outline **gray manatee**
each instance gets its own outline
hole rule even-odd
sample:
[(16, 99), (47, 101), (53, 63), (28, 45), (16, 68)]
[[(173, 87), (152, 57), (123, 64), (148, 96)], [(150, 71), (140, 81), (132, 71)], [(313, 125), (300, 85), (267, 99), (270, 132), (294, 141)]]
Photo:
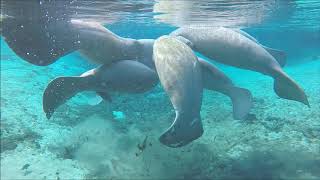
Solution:
[(126, 93), (141, 93), (149, 90), (153, 87), (158, 83), (158, 79), (157, 75), (153, 70), (142, 64), (136, 61), (126, 60), (114, 63), (110, 65), (103, 65), (95, 69), (89, 71), (85, 73), (78, 77), (59, 77), (50, 82), (44, 92), (43, 97), (43, 109), (46, 115), (49, 120), (56, 108), (57, 108), (67, 100), (71, 98), (78, 93), (84, 91), (96, 91), (103, 99), (107, 100), (111, 100), (109, 93), (110, 92), (114, 91)]
[(254, 40), (243, 34), (231, 29), (221, 27), (217, 28), (213, 27), (182, 27), (171, 33), (170, 35), (178, 37), (182, 39), (196, 51), (210, 58), (225, 64), (245, 69), (256, 71), (270, 76), (274, 78), (274, 90), (279, 97), (300, 102), (308, 106), (309, 104), (307, 97), (301, 87), (284, 72), (275, 58), (270, 53)]
[(172, 124), (159, 138), (160, 142), (170, 147), (180, 147), (185, 145), (200, 137), (203, 133), (203, 128), (200, 115), (200, 112), (202, 100), (202, 89), (203, 91), (201, 68), (199, 61), (191, 49), (187, 45), (176, 39), (168, 36), (162, 36), (155, 41), (154, 46), (153, 53), (156, 70), (161, 84), (168, 95), (176, 113), (175, 121)]

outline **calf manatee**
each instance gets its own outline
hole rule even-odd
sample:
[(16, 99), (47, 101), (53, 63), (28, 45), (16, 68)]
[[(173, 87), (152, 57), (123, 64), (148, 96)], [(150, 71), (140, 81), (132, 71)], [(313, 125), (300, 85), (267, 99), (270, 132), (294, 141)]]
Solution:
[(200, 137), (203, 133), (203, 128), (200, 115), (200, 112), (202, 100), (202, 88), (203, 90), (202, 80), (201, 67), (197, 58), (190, 47), (176, 39), (168, 36), (162, 36), (155, 41), (153, 51), (154, 62), (159, 78), (161, 84), (168, 95), (176, 113), (176, 116), (172, 124), (159, 138), (160, 142), (170, 147), (180, 147), (185, 145)]
[(84, 91), (96, 91), (102, 98), (106, 100), (111, 100), (109, 92), (114, 91), (128, 93), (141, 93), (149, 90), (153, 87), (158, 83), (158, 79), (157, 75), (153, 70), (142, 64), (138, 62), (129, 60), (125, 60), (114, 63), (110, 65), (103, 65), (95, 69), (89, 71), (85, 73), (78, 77), (59, 77), (50, 82), (44, 92), (43, 97), (43, 109), (46, 115), (49, 120), (56, 108), (57, 108), (66, 101), (78, 93)]
[(212, 59), (222, 63), (240, 68), (256, 71), (274, 78), (274, 90), (279, 97), (300, 102), (308, 106), (309, 104), (307, 97), (301, 87), (283, 71), (280, 65), (272, 55), (258, 43), (242, 33), (237, 32), (231, 29), (220, 27), (217, 28), (213, 27), (182, 27), (169, 34), (183, 39), (189, 42), (191, 48), (200, 53)]

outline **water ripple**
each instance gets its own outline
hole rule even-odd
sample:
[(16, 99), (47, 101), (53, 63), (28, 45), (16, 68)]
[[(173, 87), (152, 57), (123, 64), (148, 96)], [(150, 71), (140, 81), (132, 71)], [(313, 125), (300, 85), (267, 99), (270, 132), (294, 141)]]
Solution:
[(204, 24), (212, 26), (245, 27), (272, 28), (284, 28), (295, 29), (299, 28), (310, 29), (320, 29), (320, 1), (316, 0), (302, 1), (304, 0), (221, 0), (201, 0), (197, 1), (185, 0), (158, 0), (154, 1), (148, 0), (96, 0), (92, 1), (84, 0), (31, 0), (27, 1), (19, 0), (3, 0), (1, 3), (2, 17), (7, 16), (12, 16), (16, 18), (31, 18), (35, 16), (52, 17), (52, 19), (66, 19), (70, 18), (81, 19), (88, 21), (97, 21), (102, 23), (109, 24), (119, 21), (125, 21), (149, 24), (156, 23), (164, 23), (179, 27), (180, 26), (194, 24)]

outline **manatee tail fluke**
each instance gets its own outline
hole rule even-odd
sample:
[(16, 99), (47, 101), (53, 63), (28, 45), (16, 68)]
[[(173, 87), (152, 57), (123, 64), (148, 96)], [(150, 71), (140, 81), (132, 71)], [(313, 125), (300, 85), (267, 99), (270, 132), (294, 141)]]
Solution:
[(186, 121), (190, 122), (187, 118), (190, 118), (190, 116), (184, 116), (177, 112), (176, 117), (173, 124), (160, 136), (159, 141), (163, 144), (169, 147), (176, 148), (184, 146), (197, 139), (202, 136), (204, 129), (203, 131), (203, 126), (200, 117), (198, 118), (193, 119), (190, 124), (189, 123), (185, 123)]
[(53, 63), (61, 57), (78, 49), (79, 43), (79, 38), (77, 32), (70, 21), (69, 13), (73, 13), (65, 9), (69, 3), (66, 1), (42, 1), (39, 4), (39, 0), (26, 1), (6, 0), (1, 2), (2, 7), (1, 10), (1, 17), (0, 21), (1, 35), (13, 51), (24, 60), (32, 64), (40, 66), (45, 66)]
[(234, 87), (229, 90), (229, 95), (232, 101), (233, 107), (233, 115), (234, 119), (240, 120), (241, 119), (245, 119), (249, 113), (252, 106), (252, 96), (249, 90), (243, 88), (235, 87)]
[(277, 75), (274, 78), (274, 90), (278, 96), (285, 99), (297, 101), (302, 103), (310, 107), (307, 97), (305, 93), (301, 87), (284, 72), (280, 70), (279, 70)]
[[(43, 27), (39, 25), (35, 25), (34, 23), (26, 23), (22, 25), (10, 19), (5, 21), (4, 20), (1, 34), (8, 45), (16, 54), (24, 60), (34, 65), (41, 66), (46, 66), (52, 64), (60, 58), (78, 49), (79, 45), (78, 37), (76, 37), (77, 34), (73, 31), (69, 22), (58, 22), (47, 27)], [(23, 28), (18, 27), (22, 26)]]
[(49, 83), (49, 84), (45, 90), (43, 96), (43, 109), (46, 114), (46, 118), (50, 119), (56, 109), (65, 102), (69, 99), (71, 98), (79, 92), (83, 90), (85, 86), (88, 82), (86, 78), (87, 77), (58, 77)]
[(280, 65), (282, 67), (284, 67), (286, 64), (286, 53), (283, 51), (271, 48), (264, 46), (262, 47), (273, 56)]

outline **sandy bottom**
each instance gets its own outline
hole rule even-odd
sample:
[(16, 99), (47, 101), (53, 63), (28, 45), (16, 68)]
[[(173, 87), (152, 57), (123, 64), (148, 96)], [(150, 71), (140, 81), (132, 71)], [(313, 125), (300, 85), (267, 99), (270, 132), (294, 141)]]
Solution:
[[(87, 69), (76, 54), (65, 57), (53, 65), (46, 67), (33, 66), (24, 62), (13, 54), (2, 42), (1, 69), (1, 179), (91, 179), (95, 178), (118, 179), (215, 179), (219, 178), (256, 179), (320, 179), (320, 59), (303, 64), (286, 67), (285, 71), (304, 88), (309, 98), (311, 109), (299, 103), (278, 98), (273, 91), (273, 83), (272, 79), (257, 73), (226, 67), (221, 67), (234, 81), (238, 86), (248, 88), (254, 96), (254, 105), (250, 117), (241, 121), (232, 119), (232, 108), (230, 100), (226, 97), (215, 92), (205, 91), (201, 114), (203, 121), (205, 132), (201, 138), (182, 148), (174, 149), (163, 146), (158, 140), (159, 135), (171, 124), (175, 115), (167, 96), (159, 86), (150, 92), (136, 95), (114, 95), (112, 103), (103, 102), (95, 106), (89, 105), (88, 101), (94, 97), (94, 93), (81, 93), (59, 108), (51, 120), (47, 120), (42, 110), (42, 94), (48, 82), (58, 76), (67, 75), (79, 75)], [(146, 149), (141, 153), (137, 146), (141, 142), (148, 136)], [(126, 116), (122, 119), (118, 119), (113, 115), (113, 111), (121, 111)]]

